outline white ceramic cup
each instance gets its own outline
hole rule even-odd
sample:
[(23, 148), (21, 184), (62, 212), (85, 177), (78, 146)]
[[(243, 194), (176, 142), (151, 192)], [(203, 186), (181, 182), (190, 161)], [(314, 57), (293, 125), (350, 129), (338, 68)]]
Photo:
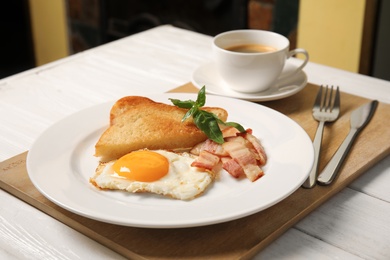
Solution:
[[(214, 37), (213, 42), (213, 55), (217, 70), (221, 77), (231, 89), (239, 92), (250, 93), (254, 93), (264, 91), (268, 89), (274, 85), (278, 79), (285, 78), (293, 75), (302, 70), (309, 60), (309, 56), (307, 51), (303, 49), (299, 49), (289, 50), (289, 40), (282, 35), (273, 32), (260, 30), (244, 29), (224, 32)], [(299, 53), (303, 54), (305, 57), (301, 65), (294, 70), (287, 73), (282, 73), (283, 68), (287, 59)], [(266, 52), (254, 52), (250, 53), (228, 50), (227, 49), (237, 46), (248, 45), (254, 45), (252, 44), (267, 46), (274, 49)]]

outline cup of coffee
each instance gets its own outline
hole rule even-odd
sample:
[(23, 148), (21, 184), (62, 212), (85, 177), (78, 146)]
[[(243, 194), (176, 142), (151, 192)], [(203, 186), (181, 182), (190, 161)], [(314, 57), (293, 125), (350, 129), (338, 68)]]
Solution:
[[(216, 65), (217, 71), (228, 87), (235, 91), (247, 93), (254, 93), (264, 91), (272, 87), (280, 79), (292, 76), (301, 70), (307, 63), (309, 59), (308, 51), (300, 49), (289, 50), (289, 40), (282, 35), (273, 32), (260, 30), (245, 29), (225, 32), (214, 37), (213, 42), (213, 51), (214, 61)], [(305, 58), (300, 65), (294, 70), (282, 74), (283, 68), (287, 59), (299, 53), (303, 54)]]

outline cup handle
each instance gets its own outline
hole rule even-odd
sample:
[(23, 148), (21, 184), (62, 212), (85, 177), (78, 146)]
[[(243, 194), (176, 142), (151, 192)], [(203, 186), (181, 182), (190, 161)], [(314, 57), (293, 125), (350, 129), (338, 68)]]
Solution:
[(299, 48), (289, 51), (287, 58), (288, 59), (293, 56), (297, 54), (302, 54), (306, 57), (305, 58), (300, 66), (294, 70), (284, 73), (279, 78), (279, 79), (283, 79), (287, 77), (295, 75), (295, 74), (303, 69), (306, 65), (309, 60), (309, 56), (308, 52), (304, 49), (300, 48)]

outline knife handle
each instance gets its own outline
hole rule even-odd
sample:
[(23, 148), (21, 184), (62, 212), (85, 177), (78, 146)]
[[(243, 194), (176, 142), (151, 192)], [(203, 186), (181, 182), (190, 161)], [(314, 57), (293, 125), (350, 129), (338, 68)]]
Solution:
[(314, 161), (313, 166), (308, 177), (304, 183), (303, 183), (302, 187), (307, 188), (313, 188), (316, 183), (318, 172), (319, 160), (321, 151), (321, 147), (323, 132), (325, 122), (324, 121), (320, 121), (313, 141), (314, 153)]
[(351, 148), (354, 140), (357, 135), (358, 131), (355, 129), (351, 129), (345, 139), (329, 162), (319, 176), (317, 180), (317, 183), (321, 185), (328, 185), (332, 183), (345, 159)]

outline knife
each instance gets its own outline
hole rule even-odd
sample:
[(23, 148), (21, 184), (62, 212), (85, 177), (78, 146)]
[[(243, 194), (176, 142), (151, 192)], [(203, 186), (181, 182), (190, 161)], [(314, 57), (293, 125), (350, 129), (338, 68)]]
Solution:
[(353, 142), (357, 136), (361, 131), (369, 122), (373, 116), (378, 105), (378, 101), (375, 100), (362, 106), (355, 110), (351, 113), (350, 124), (350, 130), (348, 134), (345, 139), (329, 162), (321, 173), (317, 179), (317, 183), (321, 185), (328, 185), (332, 183), (352, 146)]

